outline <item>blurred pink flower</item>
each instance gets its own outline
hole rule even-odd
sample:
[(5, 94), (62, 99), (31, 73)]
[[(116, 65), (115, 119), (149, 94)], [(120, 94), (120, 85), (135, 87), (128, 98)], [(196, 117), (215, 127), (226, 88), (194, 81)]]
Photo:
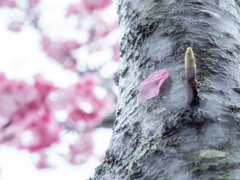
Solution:
[(111, 31), (112, 33), (114, 29), (115, 31), (118, 27), (118, 25), (117, 21), (111, 24), (104, 22), (106, 21), (100, 20), (102, 21), (98, 20), (98, 22), (102, 23), (100, 25), (104, 28), (100, 31), (99, 29), (98, 32), (98, 33), (100, 37), (104, 37), (107, 36)]
[(83, 9), (80, 3), (78, 4), (70, 4), (67, 11), (66, 17), (70, 16), (71, 15), (76, 15), (80, 14)]
[(66, 41), (62, 43), (65, 49), (67, 49), (69, 51), (75, 50), (81, 47), (81, 45), (77, 42), (73, 40), (69, 41), (71, 40), (67, 41)]
[(99, 9), (103, 9), (110, 5), (112, 2), (112, 0), (83, 0), (81, 1), (86, 10), (90, 13), (92, 13), (94, 10)]
[[(93, 126), (101, 123), (102, 119), (113, 109), (113, 101), (111, 96), (107, 96), (102, 99), (97, 98), (96, 93), (95, 95), (94, 89), (98, 86), (100, 79), (95, 75), (91, 73), (89, 73), (82, 77), (78, 83), (72, 86), (67, 90), (70, 93), (68, 94), (75, 95), (70, 97), (71, 99), (71, 104), (72, 110), (69, 114), (68, 118), (72, 123), (76, 124), (80, 121), (84, 122), (86, 126)], [(85, 102), (90, 104), (91, 108), (89, 112), (84, 111), (79, 105), (81, 102)]]
[[(95, 75), (90, 73), (85, 75), (80, 78), (78, 83), (73, 85), (68, 88), (58, 88), (52, 83), (43, 79), (40, 75), (33, 76), (36, 82), (32, 85), (20, 81), (20, 82), (9, 80), (0, 72), (0, 142), (13, 145), (20, 149), (26, 149), (31, 152), (38, 153), (41, 157), (37, 167), (42, 168), (48, 167), (45, 150), (53, 144), (59, 142), (59, 135), (62, 130), (67, 129), (76, 129), (81, 131), (89, 128), (93, 128), (102, 122), (103, 118), (112, 111), (114, 106), (113, 98), (110, 94), (100, 98), (96, 95), (96, 89), (101, 83), (100, 78)], [(86, 29), (80, 29), (89, 32), (90, 36), (88, 45), (96, 47), (93, 51), (100, 51), (104, 46), (98, 42), (103, 42), (101, 38), (108, 36), (110, 32), (117, 28), (117, 22), (109, 24), (101, 19), (101, 12), (107, 7), (111, 5), (112, 0), (82, 0), (76, 5), (70, 5), (66, 16), (77, 15), (82, 18), (85, 15), (89, 15), (86, 19), (90, 18), (97, 23)], [(74, 40), (60, 41), (53, 41), (48, 37), (42, 35), (41, 44), (43, 51), (51, 58), (66, 68), (76, 71), (77, 60), (73, 51), (78, 49), (83, 45)], [(16, 16), (18, 20), (8, 23), (8, 29), (12, 31), (19, 32), (24, 27), (25, 23), (18, 19), (24, 17), (24, 21), (30, 22), (40, 33), (45, 31), (38, 22), (40, 18), (41, 9), (34, 9), (42, 0), (28, 0), (28, 6), (23, 5), (16, 0), (0, 0), (0, 7), (4, 7), (17, 8), (25, 16)], [(77, 144), (70, 146), (71, 155), (70, 162), (78, 164), (85, 162), (87, 157), (93, 154), (93, 141), (90, 133), (84, 133)], [(59, 122), (57, 112), (64, 110), (66, 122)], [(26, 132), (32, 134), (32, 140), (23, 140)], [(113, 59), (118, 59), (118, 55), (114, 55)], [(88, 105), (88, 109), (84, 108)]]
[(0, 7), (3, 6), (10, 6), (8, 7), (13, 8), (17, 7), (17, 5), (16, 0), (0, 0)]
[(105, 8), (111, 4), (112, 4), (112, 0), (81, 0), (80, 3), (76, 4), (71, 4), (68, 9), (66, 16), (75, 15), (87, 15), (91, 14), (96, 10), (101, 10)]
[(8, 24), (8, 28), (10, 31), (19, 32), (22, 30), (22, 27), (24, 23), (22, 22), (12, 21), (14, 22), (12, 22)]
[(53, 43), (48, 37), (44, 36), (43, 35), (41, 43), (43, 50), (47, 55), (55, 60), (59, 63), (63, 65), (65, 68), (73, 70), (76, 70), (76, 60), (72, 53), (72, 51), (77, 49), (81, 47), (81, 46), (82, 45), (75, 41), (69, 41), (61, 42), (61, 41)]
[(33, 7), (37, 5), (39, 2), (40, 4), (40, 0), (29, 0), (30, 6)]
[(3, 73), (0, 73), (0, 82), (1, 84), (0, 89), (0, 93), (1, 93), (7, 88), (11, 86), (11, 82), (7, 79)]
[(49, 164), (47, 162), (47, 158), (45, 150), (41, 150), (37, 153), (40, 155), (40, 160), (38, 161), (37, 168), (41, 169), (46, 168), (50, 167), (49, 166)]
[(54, 90), (57, 89), (54, 85), (54, 84), (50, 82), (45, 80), (39, 75), (36, 75), (34, 76), (35, 82), (34, 86), (36, 89), (44, 99), (47, 95), (48, 96), (49, 93)]
[[(55, 87), (54, 84), (45, 80), (39, 75), (35, 75), (35, 83), (32, 85), (22, 82), (13, 81), (9, 81), (4, 75), (0, 73), (0, 112), (1, 128), (10, 122), (10, 125), (0, 133), (0, 142), (11, 144), (20, 149), (25, 149), (35, 153), (40, 153), (41, 159), (37, 167), (42, 168), (47, 167), (45, 156), (42, 156), (42, 152), (53, 144), (59, 142), (59, 133), (65, 128), (59, 123), (54, 115), (54, 111), (62, 110), (66, 111), (67, 115), (66, 123), (76, 129), (83, 128), (94, 127), (102, 122), (103, 118), (113, 109), (113, 101), (111, 96), (107, 96), (100, 99), (96, 96), (94, 89), (100, 84), (100, 79), (94, 74), (90, 73), (83, 76), (78, 83), (65, 89)], [(92, 140), (87, 138), (91, 136), (87, 134), (85, 139), (83, 136), (80, 143), (70, 147), (73, 157), (72, 155), (71, 163), (81, 163), (85, 161), (88, 156), (92, 153)], [(26, 143), (22, 142), (22, 135), (27, 131), (32, 133), (32, 139)], [(81, 105), (82, 102), (89, 105), (89, 110), (84, 109)], [(71, 43), (67, 45), (69, 49), (73, 49), (77, 47)], [(79, 161), (79, 153), (83, 153), (84, 158)], [(79, 151), (79, 146), (81, 146)]]
[(87, 132), (89, 133), (84, 133), (80, 138), (78, 142), (76, 144), (72, 145), (69, 146), (70, 152), (71, 152), (70, 157), (70, 163), (75, 164), (82, 164), (86, 162), (87, 158), (93, 154), (93, 141), (91, 132)]

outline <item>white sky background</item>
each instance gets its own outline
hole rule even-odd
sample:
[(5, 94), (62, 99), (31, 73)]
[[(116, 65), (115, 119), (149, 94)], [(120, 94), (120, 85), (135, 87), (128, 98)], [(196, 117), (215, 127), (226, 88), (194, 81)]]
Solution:
[[(39, 43), (41, 39), (40, 34), (31, 25), (25, 24), (24, 28), (19, 33), (13, 32), (8, 30), (7, 25), (10, 17), (21, 16), (17, 11), (13, 13), (12, 9), (4, 8), (0, 8), (0, 72), (4, 72), (8, 79), (17, 80), (22, 80), (29, 83), (33, 83), (33, 75), (40, 74), (47, 80), (53, 82), (56, 86), (65, 88), (78, 81), (78, 76), (70, 70), (63, 69), (59, 64), (44, 54)], [(95, 167), (101, 163), (95, 158), (90, 158), (86, 164), (76, 166), (68, 163), (55, 152), (66, 151), (69, 140), (74, 139), (74, 135), (67, 135), (61, 145), (55, 146), (48, 151), (49, 157), (49, 161), (53, 168), (42, 170), (36, 169), (35, 165), (38, 160), (38, 156), (23, 150), (20, 151), (8, 146), (0, 145), (0, 180), (53, 180), (51, 179), (64, 180), (68, 179), (75, 180), (83, 180), (88, 178), (93, 175)], [(43, 10), (40, 19), (41, 26), (46, 34), (59, 40), (59, 36), (62, 40), (69, 39), (76, 40), (82, 42), (86, 36), (73, 28), (76, 21), (75, 17), (65, 18), (66, 9), (71, 2), (79, 2), (79, 0), (42, 0), (39, 9)], [(106, 62), (109, 64), (100, 72), (103, 76), (108, 77), (117, 69), (117, 63), (111, 61), (112, 51), (107, 49), (96, 55), (88, 56), (87, 53), (81, 50), (75, 52), (77, 57), (81, 57), (81, 60), (91, 62), (92, 66), (96, 66)], [(104, 153), (107, 148), (113, 130), (101, 128), (94, 133), (94, 140), (96, 144), (95, 149), (95, 153), (100, 156)], [(104, 14), (105, 19), (109, 21), (113, 21), (116, 7), (112, 6)], [(107, 40), (109, 44), (115, 41), (118, 37), (117, 32), (111, 34)]]

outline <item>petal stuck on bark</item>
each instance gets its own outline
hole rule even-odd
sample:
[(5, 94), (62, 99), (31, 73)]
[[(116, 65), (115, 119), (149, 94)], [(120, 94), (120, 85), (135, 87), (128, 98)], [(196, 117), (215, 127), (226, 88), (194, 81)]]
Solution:
[(139, 97), (144, 100), (151, 99), (153, 97), (157, 96), (159, 92), (161, 86), (165, 80), (169, 77), (169, 73), (164, 69), (154, 72), (148, 76), (148, 78), (142, 82), (141, 83), (139, 87), (140, 91)]

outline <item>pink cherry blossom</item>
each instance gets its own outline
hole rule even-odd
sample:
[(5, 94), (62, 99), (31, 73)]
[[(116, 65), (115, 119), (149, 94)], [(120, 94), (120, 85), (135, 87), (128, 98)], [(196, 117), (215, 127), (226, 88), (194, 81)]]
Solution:
[(37, 168), (41, 169), (50, 167), (48, 163), (47, 162), (47, 156), (45, 150), (41, 150), (37, 153), (40, 155), (40, 159), (37, 164)]
[(12, 21), (9, 25), (8, 23), (8, 29), (15, 32), (20, 32), (22, 29), (22, 27), (24, 23), (22, 22), (13, 21), (13, 23)]
[(38, 92), (36, 88), (31, 85), (28, 84), (23, 82), (16, 82), (12, 84), (11, 91), (11, 97), (12, 95), (18, 105), (19, 106), (23, 106), (27, 104), (29, 104), (36, 100), (36, 99), (38, 96)]
[(67, 41), (63, 42), (63, 44), (64, 48), (68, 50), (69, 51), (75, 50), (81, 47), (81, 45), (77, 42), (73, 40), (69, 41)]
[[(94, 93), (94, 89), (97, 87), (100, 82), (100, 79), (95, 75), (91, 73), (89, 73), (82, 77), (80, 81), (75, 85), (71, 86), (67, 91), (69, 92), (68, 94), (74, 95), (69, 98), (71, 102), (72, 111), (69, 114), (68, 118), (71, 123), (78, 124), (79, 121), (84, 122), (86, 126), (93, 126), (101, 123), (102, 119), (109, 113), (113, 107), (112, 98), (111, 96), (107, 96), (102, 99), (97, 98), (96, 94)], [(85, 102), (90, 104), (91, 106), (91, 111), (87, 112), (82, 109), (78, 105), (82, 103), (80, 102)]]
[(118, 24), (117, 21), (111, 24), (107, 23), (101, 19), (98, 19), (99, 26), (103, 28), (102, 29), (98, 29), (97, 34), (99, 35), (97, 36), (104, 37), (108, 35), (108, 34), (114, 30), (116, 30), (118, 28)]
[(1, 94), (0, 99), (0, 112), (2, 116), (7, 117), (11, 116), (18, 108), (17, 104), (11, 94), (7, 93), (3, 93), (5, 94)]
[[(25, 149), (32, 153), (38, 153), (40, 156), (40, 160), (37, 165), (38, 168), (44, 168), (49, 167), (47, 160), (46, 149), (60, 141), (59, 134), (65, 129), (75, 129), (85, 133), (80, 134), (79, 141), (75, 144), (69, 146), (70, 150), (70, 156), (69, 161), (74, 164), (80, 164), (85, 162), (93, 153), (93, 142), (91, 132), (86, 133), (85, 131), (93, 128), (100, 124), (103, 120), (114, 108), (113, 95), (109, 94), (101, 98), (96, 95), (96, 89), (103, 83), (97, 74), (83, 72), (86, 74), (79, 77), (79, 82), (67, 88), (62, 88), (56, 87), (53, 83), (46, 80), (39, 75), (34, 76), (35, 84), (29, 84), (25, 82), (11, 80), (7, 79), (3, 73), (0, 74), (0, 142), (6, 144), (14, 146), (19, 149)], [(111, 23), (105, 22), (102, 18), (101, 13), (106, 8), (111, 5), (112, 0), (80, 0), (78, 4), (69, 6), (66, 16), (75, 15), (79, 18), (78, 23), (78, 30), (87, 32), (89, 36), (84, 45), (88, 47), (90, 53), (102, 50), (106, 47), (113, 48), (114, 54), (112, 59), (118, 61), (119, 56), (118, 47), (118, 43), (113, 45), (103, 45), (104, 39), (113, 31), (117, 28), (117, 22)], [(66, 68), (77, 72), (77, 64), (78, 59), (74, 55), (74, 51), (78, 49), (83, 45), (74, 40), (62, 40), (54, 41), (49, 37), (42, 35), (41, 43), (42, 49), (46, 55)], [(46, 31), (38, 22), (41, 13), (39, 4), (42, 0), (29, 0), (27, 6), (23, 5), (16, 0), (0, 0), (0, 8), (5, 7), (15, 8), (22, 13), (24, 19), (19, 16), (14, 17), (13, 21), (8, 24), (8, 29), (15, 32), (21, 31), (26, 24), (31, 24), (40, 35)], [(58, 122), (56, 111), (63, 111), (67, 114), (64, 122)], [(32, 134), (32, 139), (26, 142), (23, 141), (23, 137), (26, 132)], [(92, 23), (91, 27), (85, 27), (83, 22), (90, 19)], [(28, 23), (24, 23), (25, 19)], [(88, 109), (83, 107), (88, 106)]]
[[(88, 29), (89, 38), (89, 42), (87, 43), (93, 42), (91, 41), (96, 41), (100, 40), (105, 37), (109, 35), (110, 32), (112, 32), (118, 28), (118, 24), (117, 21), (113, 23), (110, 24), (106, 22), (100, 18), (98, 16), (97, 21), (97, 30), (96, 27), (91, 27), (93, 28)], [(95, 49), (97, 49), (96, 47)], [(101, 50), (101, 47), (100, 48)]]
[(10, 6), (8, 7), (13, 8), (17, 7), (17, 4), (15, 0), (0, 0), (0, 7), (3, 6)]
[(65, 68), (75, 70), (76, 68), (76, 60), (72, 53), (72, 51), (77, 49), (80, 48), (81, 45), (75, 41), (69, 41), (61, 42), (61, 41), (53, 43), (48, 37), (44, 36), (43, 35), (41, 43), (43, 50), (47, 55), (55, 60), (64, 66)]
[(40, 0), (29, 0), (30, 5), (31, 7), (35, 7), (36, 5), (40, 3)]
[(0, 93), (1, 93), (6, 89), (11, 86), (11, 84), (9, 80), (7, 79), (3, 73), (0, 73), (0, 82), (1, 84), (0, 89)]
[(108, 6), (112, 3), (112, 0), (83, 0), (81, 1), (83, 5), (89, 13), (92, 13), (93, 10), (106, 8)]
[[(10, 126), (0, 132), (0, 142), (3, 143), (13, 144), (20, 149), (26, 149), (32, 152), (41, 154), (41, 159), (38, 164), (39, 168), (47, 167), (45, 155), (42, 154), (45, 150), (53, 144), (59, 142), (59, 133), (65, 128), (60, 124), (59, 124), (54, 115), (54, 111), (65, 109), (68, 114), (68, 118), (66, 121), (74, 127), (80, 128), (85, 127), (93, 127), (101, 123), (103, 119), (112, 109), (113, 105), (111, 96), (107, 96), (101, 99), (98, 98), (94, 92), (95, 87), (99, 85), (100, 79), (94, 74), (87, 74), (81, 78), (78, 83), (65, 89), (55, 87), (54, 84), (45, 80), (39, 75), (34, 76), (36, 82), (32, 85), (22, 82), (12, 81), (8, 80), (4, 75), (0, 73), (0, 82), (2, 86), (0, 88), (0, 113), (1, 127), (4, 127), (10, 120), (11, 122)], [(70, 161), (72, 163), (83, 163), (92, 152), (93, 145), (92, 141), (82, 137), (80, 143), (70, 147), (73, 156)], [(26, 144), (22, 142), (21, 136), (25, 131), (32, 132), (33, 139)], [(78, 105), (82, 102), (90, 103), (91, 109), (92, 110), (87, 112)], [(83, 159), (80, 161), (78, 157), (83, 152)], [(69, 49), (73, 49), (77, 46), (68, 46)], [(55, 99), (50, 98), (52, 94), (55, 94)], [(79, 123), (84, 123), (84, 126), (78, 126)], [(67, 110), (70, 106), (72, 110)], [(81, 146), (79, 151), (79, 146)]]
[(99, 113), (95, 111), (95, 112), (88, 113), (78, 108), (75, 108), (69, 115), (69, 117), (68, 115), (69, 120), (73, 121), (73, 123), (77, 124), (77, 122), (82, 121), (84, 121), (87, 125), (90, 124), (90, 125), (92, 124), (96, 124), (96, 122), (99, 122), (100, 123), (102, 118), (101, 117), (100, 115), (99, 117)]
[(92, 14), (95, 10), (101, 10), (109, 6), (112, 2), (112, 0), (81, 0), (80, 3), (76, 4), (71, 4), (68, 9), (66, 16), (75, 15), (88, 15)]
[(54, 143), (57, 143), (59, 140), (59, 134), (63, 129), (57, 123), (53, 115), (46, 114), (41, 116), (35, 117), (35, 121), (33, 121), (29, 124), (26, 127), (27, 130), (31, 130), (32, 131), (34, 135), (34, 139), (32, 143), (27, 146), (20, 146), (21, 148), (25, 148), (29, 150), (31, 152), (37, 152), (38, 150), (45, 149), (49, 147)]
[(35, 81), (34, 87), (35, 87), (38, 92), (39, 92), (42, 97), (47, 96), (48, 96), (49, 93), (54, 90), (58, 88), (54, 87), (54, 84), (50, 82), (45, 80), (39, 75), (35, 75), (34, 77)]
[(67, 89), (60, 89), (60, 88), (52, 91), (51, 92), (45, 100), (46, 105), (48, 106), (51, 111), (57, 111), (67, 109), (72, 102), (73, 96), (74, 95), (69, 92), (69, 88)]
[(83, 10), (83, 8), (81, 4), (81, 3), (77, 4), (70, 4), (67, 11), (66, 17), (70, 16), (71, 15), (76, 15), (80, 14)]
[(70, 152), (71, 152), (70, 157), (70, 163), (75, 164), (82, 164), (86, 162), (87, 158), (93, 154), (93, 141), (91, 132), (87, 132), (89, 133), (84, 133), (80, 138), (80, 139), (76, 144), (72, 145), (69, 146)]
[(141, 83), (139, 87), (140, 91), (139, 97), (144, 100), (151, 99), (153, 97), (157, 96), (159, 92), (159, 90), (164, 81), (169, 77), (169, 73), (164, 69), (157, 71), (149, 75), (147, 79), (142, 82)]

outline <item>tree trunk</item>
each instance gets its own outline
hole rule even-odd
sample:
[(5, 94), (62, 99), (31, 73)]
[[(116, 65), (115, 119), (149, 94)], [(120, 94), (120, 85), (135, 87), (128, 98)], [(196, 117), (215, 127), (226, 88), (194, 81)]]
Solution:
[[(117, 116), (111, 141), (103, 162), (96, 170), (94, 180), (134, 180), (138, 179), (147, 180), (162, 180), (223, 179), (229, 179), (233, 180), (240, 179), (240, 128), (239, 124), (240, 118), (240, 91), (239, 87), (240, 75), (239, 69), (240, 51), (240, 0), (119, 0), (118, 10), (120, 27), (122, 31), (122, 39), (120, 45), (121, 57), (119, 87), (119, 98), (116, 112)], [(164, 96), (160, 96), (144, 101), (139, 98), (139, 84), (155, 71), (165, 68), (170, 74), (172, 81), (171, 87)], [(187, 47), (192, 47), (196, 57), (198, 89), (200, 98), (199, 103), (192, 105), (188, 104), (187, 90), (184, 86), (185, 82), (184, 75), (184, 58)]]

